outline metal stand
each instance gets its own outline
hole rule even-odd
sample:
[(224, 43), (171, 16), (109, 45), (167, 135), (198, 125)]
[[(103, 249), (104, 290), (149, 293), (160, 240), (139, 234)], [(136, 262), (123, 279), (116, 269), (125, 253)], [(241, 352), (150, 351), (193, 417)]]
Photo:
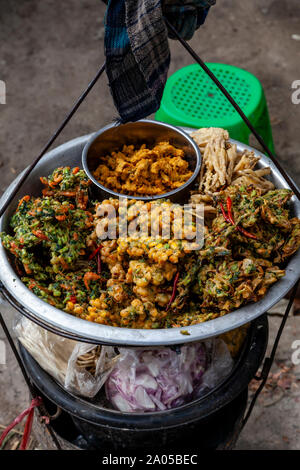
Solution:
[[(268, 147), (262, 138), (257, 132), (239, 106), (232, 97), (202, 60), (189, 45), (186, 41), (181, 38), (179, 34), (169, 22), (165, 19), (166, 24), (175, 36), (192, 57), (210, 77), (226, 97), (242, 118), (282, 175), (297, 197), (300, 201), (300, 192), (294, 183), (281, 166)], [(11, 195), (4, 203), (0, 210), (0, 217), (2, 216), (13, 198), (36, 165), (51, 146), (70, 120), (102, 74), (105, 69), (105, 62), (100, 68), (93, 79), (74, 105), (59, 127), (50, 139), (36, 159), (27, 169), (15, 188)], [(295, 298), (299, 282), (298, 280), (292, 291), (291, 297), (281, 322), (272, 350), (270, 357), (266, 358), (263, 367), (261, 375), (255, 379), (262, 381), (252, 400), (243, 421), (241, 429), (245, 426), (250, 416), (257, 399), (267, 380), (276, 352), (279, 341)], [(37, 396), (37, 390), (31, 381), (25, 369), (17, 349), (6, 325), (3, 317), (0, 311), (0, 322), (13, 352), (19, 365), (26, 383), (33, 398)], [(60, 445), (50, 425), (45, 423), (57, 449), (61, 449)], [(40, 407), (39, 412), (41, 416), (46, 416), (46, 411)]]

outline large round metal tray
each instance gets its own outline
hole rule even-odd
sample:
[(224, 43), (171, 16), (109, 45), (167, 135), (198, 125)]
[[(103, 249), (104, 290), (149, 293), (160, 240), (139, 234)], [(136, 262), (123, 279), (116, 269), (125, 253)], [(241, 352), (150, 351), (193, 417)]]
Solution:
[[(87, 342), (115, 345), (140, 346), (174, 345), (200, 340), (218, 335), (238, 327), (253, 320), (268, 310), (283, 297), (293, 287), (300, 275), (300, 249), (290, 260), (286, 268), (286, 275), (269, 289), (264, 298), (255, 303), (249, 304), (227, 315), (199, 324), (184, 328), (189, 334), (181, 334), (182, 328), (146, 330), (114, 327), (102, 325), (77, 318), (46, 303), (31, 292), (21, 281), (15, 273), (9, 254), (0, 243), (0, 279), (3, 283), (4, 289), (15, 302), (21, 312), (31, 319), (56, 332), (61, 335), (67, 334), (75, 339)], [(65, 165), (76, 166), (81, 166), (81, 158), (82, 150), (91, 135), (87, 135), (70, 141), (56, 148), (45, 155), (28, 178), (3, 216), (0, 220), (0, 231), (8, 230), (8, 220), (16, 208), (19, 199), (26, 194), (39, 195), (42, 188), (38, 177), (50, 174), (56, 167)], [(246, 145), (236, 141), (231, 141), (236, 143), (239, 151), (246, 149), (252, 150), (261, 157), (260, 167), (270, 166), (272, 170), (272, 180), (277, 188), (289, 187), (269, 158), (260, 152)], [(19, 175), (8, 188), (0, 201), (0, 206), (9, 196), (20, 177)], [(300, 218), (300, 202), (293, 195), (292, 202), (294, 214)], [(188, 132), (192, 131), (184, 129)]]

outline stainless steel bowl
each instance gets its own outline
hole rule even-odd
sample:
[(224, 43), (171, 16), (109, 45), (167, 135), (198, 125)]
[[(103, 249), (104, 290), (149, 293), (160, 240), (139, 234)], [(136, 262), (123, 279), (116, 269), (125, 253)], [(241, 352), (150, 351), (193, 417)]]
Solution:
[[(0, 243), (0, 278), (6, 291), (18, 304), (23, 312), (34, 321), (42, 323), (46, 328), (50, 328), (58, 334), (68, 334), (79, 340), (104, 344), (143, 346), (168, 345), (185, 343), (212, 337), (238, 327), (256, 318), (269, 309), (285, 295), (293, 286), (300, 275), (300, 250), (290, 259), (286, 269), (286, 275), (269, 289), (264, 298), (253, 304), (249, 304), (227, 315), (196, 325), (184, 328), (190, 335), (183, 335), (180, 328), (149, 330), (142, 330), (113, 327), (89, 322), (66, 313), (46, 303), (31, 292), (21, 281), (15, 273), (10, 255)], [(38, 178), (42, 175), (48, 175), (58, 166), (66, 165), (75, 166), (80, 166), (82, 150), (92, 136), (88, 135), (75, 139), (56, 148), (44, 156), (16, 196), (0, 221), (0, 231), (7, 230), (9, 219), (16, 207), (19, 199), (26, 194), (40, 195), (42, 186)], [(272, 179), (277, 187), (289, 187), (268, 157), (246, 145), (233, 141), (237, 146), (239, 152), (247, 149), (252, 150), (261, 157), (260, 167), (270, 166), (272, 170)], [(6, 191), (0, 201), (0, 205), (8, 198), (20, 177), (19, 175)], [(294, 214), (300, 218), (300, 203), (294, 195), (291, 201)]]
[[(199, 173), (201, 164), (201, 153), (198, 147), (193, 140), (187, 133), (180, 129), (168, 124), (156, 121), (146, 120), (141, 120), (136, 122), (119, 125), (111, 124), (105, 127), (93, 134), (84, 147), (82, 155), (82, 165), (87, 175), (100, 190), (100, 197), (125, 197), (129, 199), (143, 200), (146, 201), (163, 198), (167, 198), (175, 202), (179, 202), (188, 199), (189, 193)], [(118, 193), (106, 187), (98, 182), (93, 175), (94, 170), (98, 167), (100, 158), (109, 154), (113, 151), (117, 151), (122, 149), (123, 145), (133, 145), (138, 146), (145, 144), (150, 148), (161, 141), (168, 141), (174, 146), (183, 150), (190, 169), (193, 173), (189, 180), (177, 189), (170, 191), (166, 193), (153, 196), (132, 196)]]

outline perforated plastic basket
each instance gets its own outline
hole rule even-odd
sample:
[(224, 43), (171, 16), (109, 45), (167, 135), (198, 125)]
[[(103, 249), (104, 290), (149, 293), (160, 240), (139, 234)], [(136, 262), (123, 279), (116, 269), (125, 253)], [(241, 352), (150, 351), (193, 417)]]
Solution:
[[(243, 123), (242, 119), (226, 98), (209, 77), (197, 64), (192, 64), (179, 70), (169, 77), (166, 84), (160, 108), (155, 116), (157, 120), (187, 127), (223, 127), (231, 131)], [(242, 69), (227, 64), (207, 63), (207, 65), (232, 95), (249, 119), (255, 120), (256, 115), (259, 115), (265, 102), (263, 90), (259, 80), (252, 74)]]

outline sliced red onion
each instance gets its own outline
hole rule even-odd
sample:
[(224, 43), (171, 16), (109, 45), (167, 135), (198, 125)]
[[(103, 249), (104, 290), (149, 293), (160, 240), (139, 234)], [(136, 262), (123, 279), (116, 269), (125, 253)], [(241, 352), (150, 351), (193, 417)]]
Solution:
[(201, 384), (201, 380), (207, 365), (206, 349), (203, 342), (181, 347), (180, 354), (168, 348), (163, 348), (154, 350), (120, 349), (120, 359), (106, 381), (106, 393), (107, 397), (115, 408), (124, 412), (145, 412), (169, 409), (186, 403), (192, 399), (197, 389)]

